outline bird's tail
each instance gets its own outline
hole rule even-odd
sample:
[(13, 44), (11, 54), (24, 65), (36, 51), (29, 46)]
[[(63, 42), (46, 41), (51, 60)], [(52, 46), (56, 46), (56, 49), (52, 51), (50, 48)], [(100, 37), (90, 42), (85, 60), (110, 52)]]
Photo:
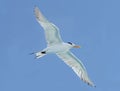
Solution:
[(46, 52), (44, 51), (40, 52), (36, 52), (30, 53), (30, 55), (35, 54), (35, 58), (38, 59), (46, 55)]

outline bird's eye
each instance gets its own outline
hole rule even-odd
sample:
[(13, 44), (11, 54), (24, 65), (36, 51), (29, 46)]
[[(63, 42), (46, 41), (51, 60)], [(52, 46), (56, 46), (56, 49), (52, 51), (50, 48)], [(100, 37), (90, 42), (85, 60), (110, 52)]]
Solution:
[(73, 44), (70, 42), (66, 42), (71, 45)]

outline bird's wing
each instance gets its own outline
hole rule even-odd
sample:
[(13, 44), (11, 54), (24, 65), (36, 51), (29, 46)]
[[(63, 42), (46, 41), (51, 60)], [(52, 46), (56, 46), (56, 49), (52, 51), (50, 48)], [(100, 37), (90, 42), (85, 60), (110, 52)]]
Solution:
[(34, 9), (36, 18), (39, 23), (43, 28), (45, 31), (45, 35), (48, 46), (54, 45), (55, 44), (62, 43), (62, 41), (61, 37), (59, 33), (59, 29), (52, 23), (50, 22), (43, 16), (38, 7), (34, 7), (36, 8)]
[(89, 85), (94, 86), (95, 86), (91, 80), (89, 78), (87, 74), (87, 72), (84, 66), (80, 60), (76, 57), (69, 51), (68, 52), (62, 53), (57, 53), (57, 56), (63, 60), (67, 65), (71, 67), (76, 74), (86, 83)]

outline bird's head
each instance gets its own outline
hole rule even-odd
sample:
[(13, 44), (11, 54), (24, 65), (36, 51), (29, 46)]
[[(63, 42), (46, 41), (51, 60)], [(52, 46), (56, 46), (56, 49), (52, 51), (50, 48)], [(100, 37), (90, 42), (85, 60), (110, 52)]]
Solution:
[(80, 46), (70, 42), (67, 42), (71, 47), (76, 48), (80, 48)]

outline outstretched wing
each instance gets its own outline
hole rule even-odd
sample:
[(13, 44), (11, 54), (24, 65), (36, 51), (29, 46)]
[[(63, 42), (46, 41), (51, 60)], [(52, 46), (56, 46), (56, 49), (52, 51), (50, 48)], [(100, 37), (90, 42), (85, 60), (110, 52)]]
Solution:
[(89, 78), (87, 74), (87, 72), (84, 66), (81, 61), (77, 58), (69, 51), (68, 52), (62, 53), (57, 53), (57, 56), (62, 59), (63, 59), (64, 62), (73, 69), (73, 70), (83, 81), (89, 85), (94, 86), (95, 86), (91, 80)]
[(43, 16), (38, 7), (34, 7), (36, 8), (34, 9), (36, 18), (39, 23), (43, 28), (45, 31), (45, 35), (48, 46), (54, 45), (55, 44), (62, 43), (62, 41), (61, 37), (59, 33), (59, 29), (52, 23), (50, 22)]

